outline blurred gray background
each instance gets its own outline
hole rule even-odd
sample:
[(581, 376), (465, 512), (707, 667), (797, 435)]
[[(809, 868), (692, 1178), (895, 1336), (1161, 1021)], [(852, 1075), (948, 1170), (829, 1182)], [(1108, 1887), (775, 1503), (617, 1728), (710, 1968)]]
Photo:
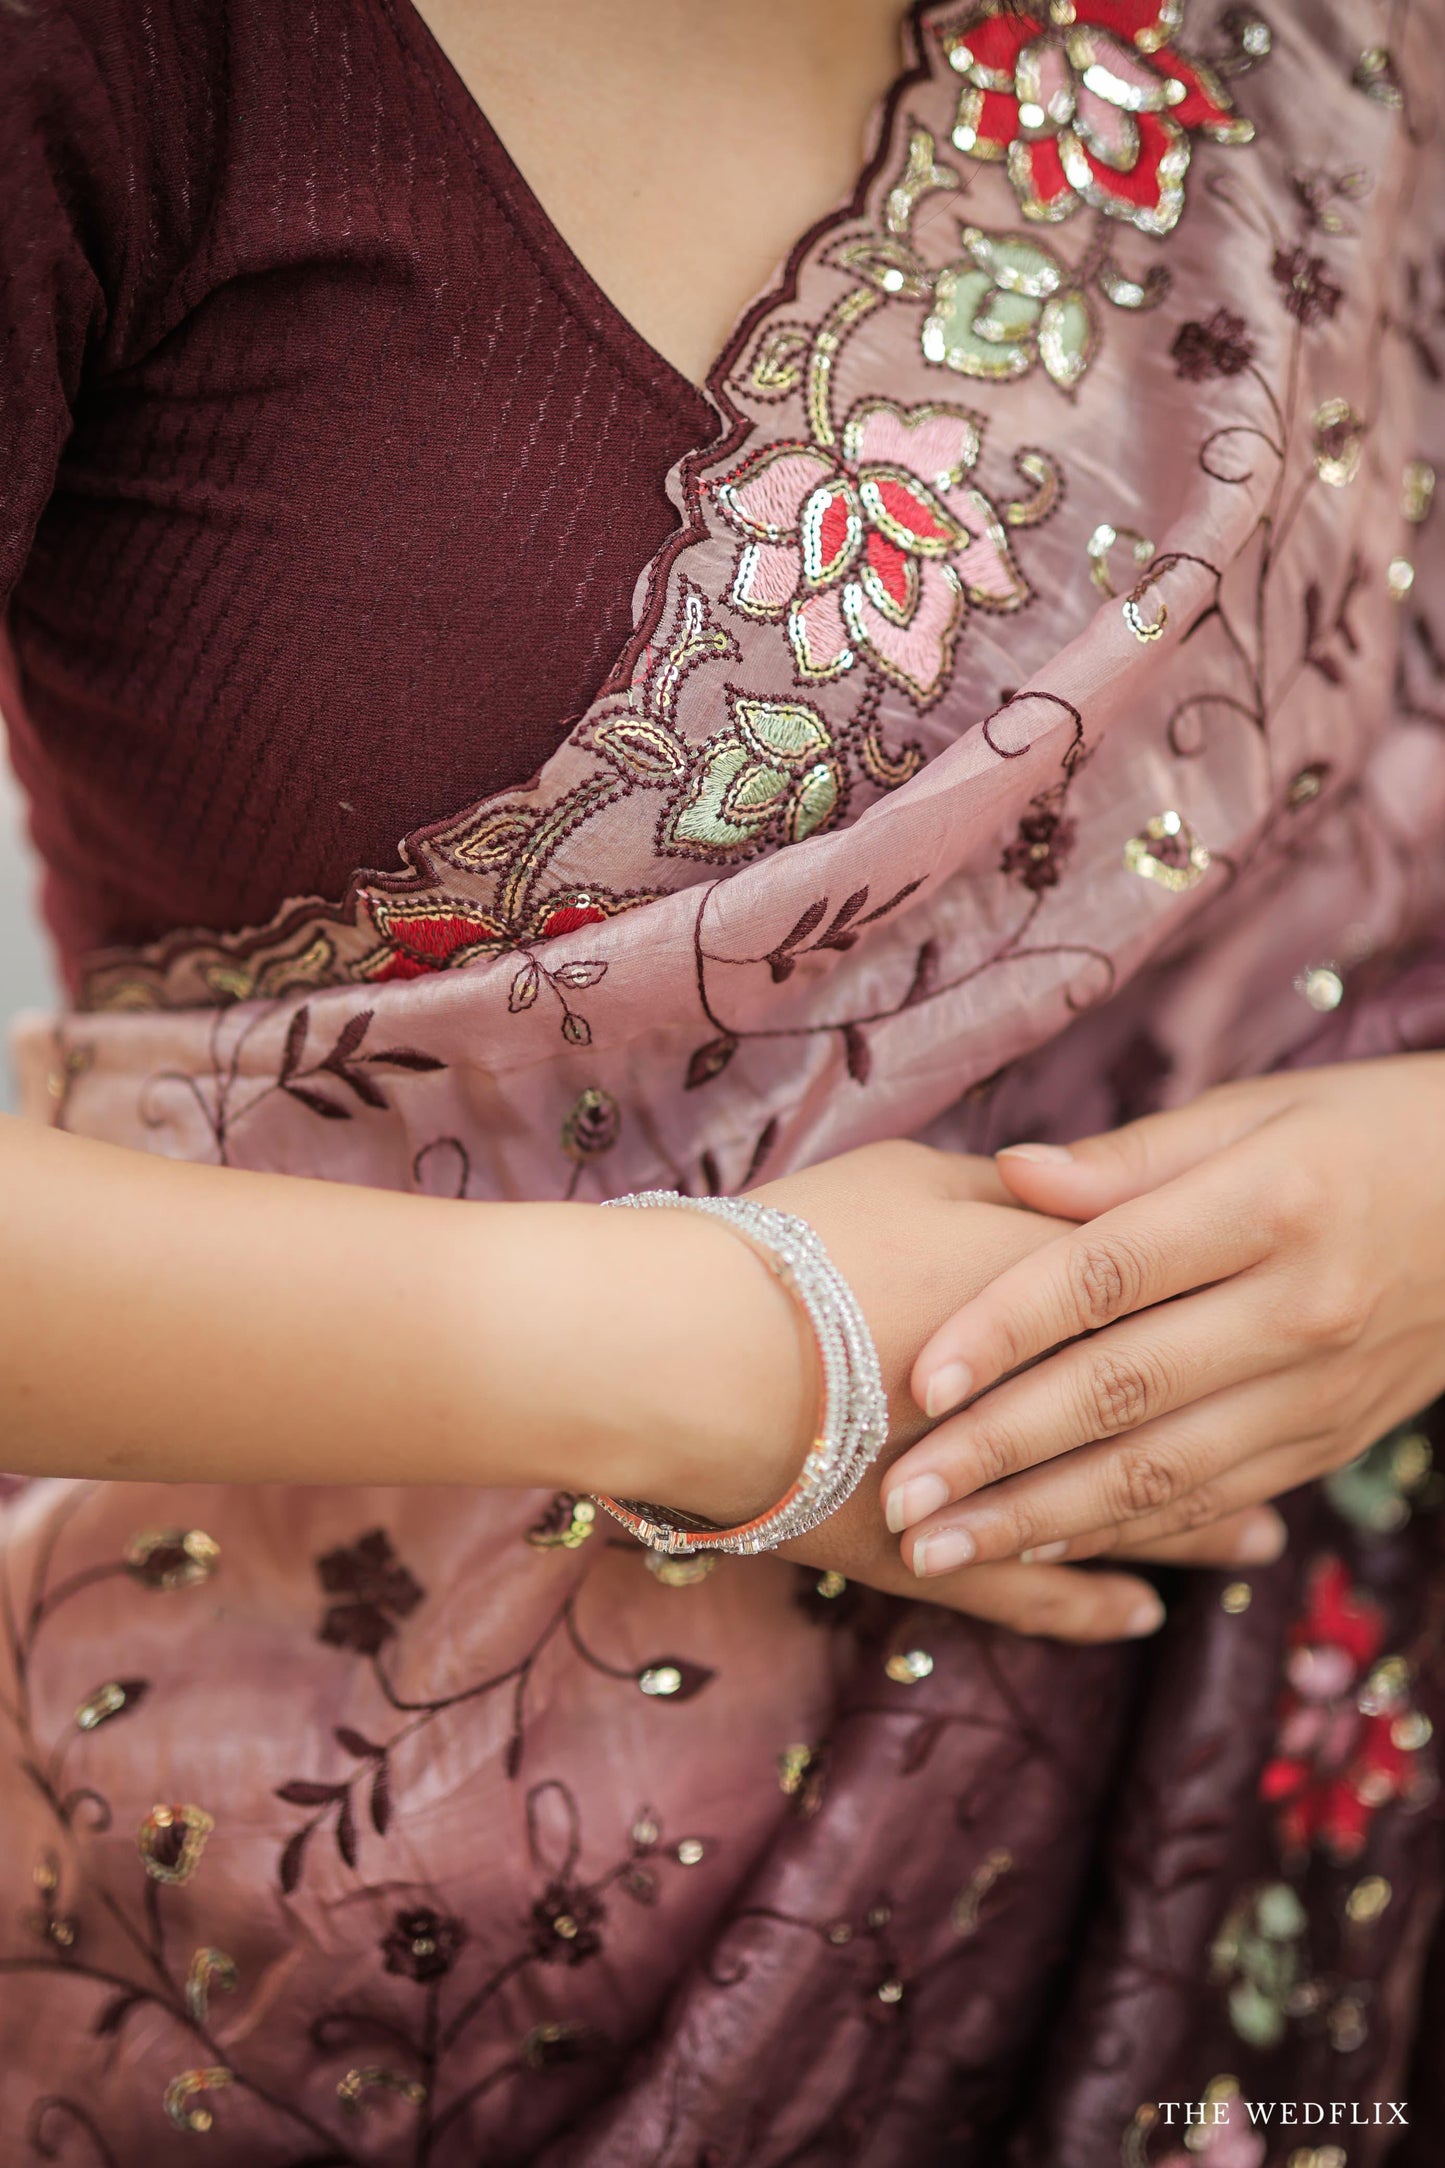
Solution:
[[(0, 1025), (7, 1027), (11, 1017), (21, 1008), (50, 1004), (55, 998), (55, 987), (46, 945), (36, 917), (36, 868), (24, 831), (22, 806), (0, 739)], [(0, 1075), (0, 1105), (9, 1110), (13, 1105), (13, 1084), (7, 1052)]]

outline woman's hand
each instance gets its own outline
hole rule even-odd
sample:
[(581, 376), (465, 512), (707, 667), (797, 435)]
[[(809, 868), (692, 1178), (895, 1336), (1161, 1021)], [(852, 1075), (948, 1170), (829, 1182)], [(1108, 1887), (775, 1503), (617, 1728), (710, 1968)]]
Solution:
[[(756, 1190), (753, 1197), (808, 1219), (858, 1296), (878, 1347), (892, 1419), (888, 1457), (905, 1450), (927, 1426), (907, 1387), (920, 1340), (970, 1296), (1061, 1233), (1059, 1223), (1015, 1207), (991, 1162), (896, 1142), (857, 1150)], [(1162, 1605), (1148, 1583), (1131, 1574), (1012, 1563), (960, 1572), (930, 1586), (929, 1600), (1027, 1632), (1077, 1640), (1107, 1640), (1152, 1632), (1163, 1619)], [(755, 1423), (756, 1441), (705, 1471), (695, 1460), (682, 1476), (669, 1447), (648, 1495), (696, 1511), (725, 1524), (744, 1519), (774, 1501), (797, 1471), (805, 1440)], [(890, 1592), (917, 1596), (917, 1587), (885, 1529), (879, 1500), (880, 1464), (842, 1510), (781, 1554)], [(1139, 1556), (1223, 1565), (1278, 1552), (1284, 1536), (1277, 1515), (1255, 1512), (1159, 1545)], [(790, 1334), (799, 1331), (793, 1307), (733, 1234), (679, 1213), (658, 1216), (690, 1224), (712, 1242), (712, 1268), (729, 1281), (744, 1271), (765, 1289)], [(812, 1360), (804, 1327), (797, 1351), (806, 1366)], [(734, 1373), (740, 1380), (745, 1349), (734, 1349)]]
[(1086, 1555), (1119, 1542), (1146, 1543), (1233, 1513), (1343, 1465), (1445, 1388), (1445, 1056), (1421, 1053), (1215, 1088), (1192, 1104), (1063, 1149), (1022, 1145), (999, 1155), (998, 1169), (1018, 1201), (1076, 1222), (996, 1277), (930, 1338), (913, 1368), (913, 1394), (942, 1424), (887, 1471), (886, 1513), (916, 1574), (949, 1573), (967, 1561)]

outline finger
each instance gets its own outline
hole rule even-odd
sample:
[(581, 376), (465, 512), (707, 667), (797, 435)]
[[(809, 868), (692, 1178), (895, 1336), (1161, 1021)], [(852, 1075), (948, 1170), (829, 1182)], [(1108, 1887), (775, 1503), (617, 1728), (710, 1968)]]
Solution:
[[(1056, 1565), (1023, 1565), (1013, 1562), (964, 1570), (929, 1584), (926, 1600), (1027, 1635), (1085, 1644), (1143, 1638), (1157, 1631), (1166, 1616), (1160, 1598), (1147, 1582), (1124, 1573), (1082, 1570)], [(905, 1574), (903, 1592), (918, 1597), (918, 1582)]]
[(888, 1526), (896, 1535), (957, 1499), (1084, 1445), (1117, 1436), (1218, 1391), (1268, 1372), (1288, 1359), (1292, 1345), (1264, 1310), (1252, 1281), (1234, 1279), (1180, 1301), (1129, 1318), (1058, 1350), (1037, 1366), (988, 1390), (957, 1416), (941, 1424), (890, 1466), (881, 1486)]
[(1203, 1526), (1191, 1525), (1187, 1516), (1180, 1520), (1178, 1533), (1156, 1532), (1139, 1541), (1130, 1529), (1110, 1531), (1096, 1553), (1086, 1537), (1067, 1547), (1069, 1556), (1106, 1555), (1122, 1563), (1133, 1560), (1206, 1568), (1262, 1565), (1280, 1557), (1288, 1542), (1288, 1529), (1281, 1515), (1266, 1504), (1228, 1513)]
[(1067, 1146), (1027, 1142), (1003, 1148), (996, 1156), (1001, 1177), (1010, 1191), (1030, 1207), (1073, 1219), (1087, 1219), (1173, 1179), (1237, 1141), (1281, 1109), (1277, 1084), (1266, 1093), (1254, 1082), (1211, 1090), (1183, 1108), (1166, 1110)]
[(1056, 1238), (999, 1274), (930, 1338), (915, 1363), (910, 1382), (917, 1403), (933, 1418), (950, 1413), (966, 1399), (1056, 1346), (1151, 1305), (1233, 1275), (1259, 1262), (1273, 1247), (1272, 1223), (1249, 1164), (1215, 1157), (1206, 1166)]
[[(1175, 1540), (1181, 1531), (1196, 1529), (1210, 1516), (1243, 1514), (1325, 1475), (1352, 1455), (1342, 1450), (1337, 1436), (1324, 1434), (1283, 1444), (1248, 1458), (1205, 1487), (1205, 1496), (1189, 1492), (1159, 1511), (1128, 1524), (1067, 1540), (1056, 1556), (1063, 1561), (1103, 1555), (1122, 1558), (1153, 1557), (1155, 1544)], [(1241, 1557), (1240, 1563), (1268, 1562)]]
[(1084, 1447), (1040, 1469), (1029, 1469), (929, 1518), (903, 1536), (902, 1552), (916, 1573), (926, 1574), (1006, 1558), (1105, 1528), (1129, 1528), (1195, 1494), (1195, 1526), (1242, 1501), (1221, 1499), (1220, 1478), (1247, 1459), (1297, 1439), (1311, 1425), (1294, 1372), (1230, 1389), (1133, 1431), (1124, 1440)]

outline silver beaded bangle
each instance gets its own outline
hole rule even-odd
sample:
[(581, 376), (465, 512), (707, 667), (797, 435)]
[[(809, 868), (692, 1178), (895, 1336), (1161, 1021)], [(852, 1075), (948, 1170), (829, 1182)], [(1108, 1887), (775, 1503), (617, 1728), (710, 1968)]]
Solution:
[(721, 1528), (649, 1505), (600, 1495), (596, 1502), (652, 1549), (678, 1556), (717, 1551), (747, 1555), (773, 1548), (808, 1531), (839, 1510), (883, 1448), (888, 1434), (888, 1409), (877, 1353), (857, 1300), (810, 1225), (800, 1218), (744, 1198), (688, 1197), (669, 1191), (644, 1191), (610, 1200), (617, 1207), (686, 1209), (721, 1220), (755, 1248), (804, 1310), (817, 1343), (822, 1387), (822, 1409), (817, 1433), (798, 1477), (783, 1498), (758, 1518), (735, 1527)]

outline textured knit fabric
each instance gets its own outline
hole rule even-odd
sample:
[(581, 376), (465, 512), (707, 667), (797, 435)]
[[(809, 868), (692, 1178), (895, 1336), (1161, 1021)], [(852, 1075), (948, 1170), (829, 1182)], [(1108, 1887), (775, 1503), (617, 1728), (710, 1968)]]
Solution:
[(406, 0), (0, 0), (0, 609), (9, 598), (11, 662), (0, 689), (47, 874), (46, 911), (68, 967), (86, 950), (190, 925), (234, 929), (269, 916), (288, 894), (341, 892), (356, 867), (390, 866), (405, 832), (534, 772), (597, 689), (628, 631), (633, 580), (676, 521), (662, 485), (669, 466), (714, 426), (708, 403), (620, 319), (563, 244)]

